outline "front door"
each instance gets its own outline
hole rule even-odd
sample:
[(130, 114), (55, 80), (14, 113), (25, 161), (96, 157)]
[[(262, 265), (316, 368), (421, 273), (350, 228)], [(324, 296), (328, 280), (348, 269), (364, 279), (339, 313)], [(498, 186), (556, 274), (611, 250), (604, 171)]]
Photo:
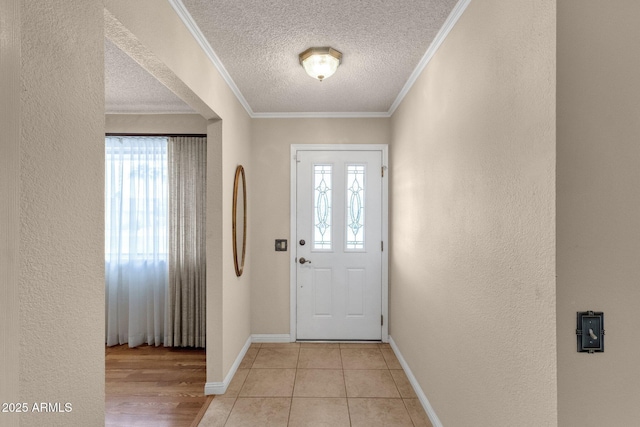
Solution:
[(295, 243), (297, 338), (323, 340), (380, 340), (382, 336), (382, 230), (383, 220), (382, 151), (300, 151), (296, 151), (296, 239)]

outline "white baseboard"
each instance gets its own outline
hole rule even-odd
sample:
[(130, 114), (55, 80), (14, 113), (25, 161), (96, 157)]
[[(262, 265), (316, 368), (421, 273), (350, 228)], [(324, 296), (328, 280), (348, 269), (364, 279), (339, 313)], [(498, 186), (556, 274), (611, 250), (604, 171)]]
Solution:
[(434, 427), (444, 427), (437, 416), (434, 410), (420, 386), (417, 380), (411, 371), (407, 363), (403, 357), (399, 349), (393, 340), (391, 336), (389, 336), (389, 343), (407, 376), (417, 396), (429, 418), (433, 426)]
[(251, 336), (252, 342), (259, 343), (287, 343), (291, 342), (291, 338), (290, 334), (254, 334)]
[(252, 337), (250, 336), (241, 350), (228, 373), (225, 378), (223, 382), (208, 382), (205, 384), (204, 393), (206, 395), (219, 395), (225, 393), (238, 368), (244, 357), (252, 342)]
[(249, 337), (237, 357), (223, 382), (208, 382), (205, 384), (204, 395), (219, 395), (225, 393), (238, 368), (250, 346), (252, 342), (263, 343), (286, 343), (291, 342), (290, 334), (254, 334)]

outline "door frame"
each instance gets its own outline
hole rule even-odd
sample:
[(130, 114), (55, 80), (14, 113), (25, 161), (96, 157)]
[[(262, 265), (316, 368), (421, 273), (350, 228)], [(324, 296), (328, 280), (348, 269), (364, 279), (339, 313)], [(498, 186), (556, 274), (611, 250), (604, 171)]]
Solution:
[(382, 158), (382, 166), (384, 173), (382, 180), (382, 238), (383, 244), (381, 272), (382, 286), (381, 290), (383, 323), (381, 327), (381, 334), (382, 342), (388, 342), (388, 328), (389, 286), (388, 263), (389, 259), (388, 216), (388, 144), (292, 144), (290, 154), (291, 167), (290, 178), (290, 286), (290, 341), (295, 342), (297, 338), (297, 270), (296, 258), (297, 250), (297, 165), (296, 152), (301, 151), (380, 151)]

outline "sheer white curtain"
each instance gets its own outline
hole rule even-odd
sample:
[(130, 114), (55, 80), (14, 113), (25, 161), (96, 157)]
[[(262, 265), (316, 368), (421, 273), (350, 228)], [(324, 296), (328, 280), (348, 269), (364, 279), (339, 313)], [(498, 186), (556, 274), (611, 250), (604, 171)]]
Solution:
[(163, 342), (165, 319), (165, 302), (168, 278), (167, 204), (168, 200), (167, 137), (106, 137), (105, 210), (106, 339), (107, 346), (128, 343), (132, 347), (145, 343), (158, 346)]

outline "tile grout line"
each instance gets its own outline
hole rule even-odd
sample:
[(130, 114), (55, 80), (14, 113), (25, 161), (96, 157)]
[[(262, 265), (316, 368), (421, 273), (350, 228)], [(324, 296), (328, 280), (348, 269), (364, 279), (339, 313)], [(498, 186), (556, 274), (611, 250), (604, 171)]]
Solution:
[(293, 399), (298, 370), (298, 367), (300, 358), (300, 354), (301, 346), (299, 346), (298, 349), (298, 354), (296, 362), (296, 367), (295, 367), (293, 384), (291, 393), (290, 404), (289, 413), (287, 421), (287, 426), (288, 426), (290, 422), (291, 414), (293, 403)]
[(409, 415), (409, 417), (414, 427), (416, 426), (416, 423), (414, 421), (413, 417), (412, 417), (406, 402), (404, 398), (402, 399), (405, 409)]
[(258, 352), (256, 352), (256, 357), (254, 357), (250, 367), (248, 368), (248, 372), (239, 388), (236, 396), (235, 396), (233, 404), (229, 412), (226, 417), (225, 421), (223, 425), (224, 427), (227, 424), (240, 395), (241, 392), (252, 368), (258, 353), (261, 346), (261, 344), (256, 348), (258, 348)]
[(238, 398), (238, 396), (236, 396), (234, 400), (233, 404), (226, 417), (223, 425), (224, 427), (228, 423), (230, 416), (237, 402)]
[(344, 367), (342, 357), (342, 350), (339, 346), (339, 353), (342, 369), (342, 374), (344, 386), (345, 394), (345, 398), (347, 406), (347, 410), (349, 419), (349, 423), (350, 427), (352, 426), (352, 422), (351, 417), (349, 403), (349, 397), (347, 392), (346, 383), (346, 378), (344, 372)]

